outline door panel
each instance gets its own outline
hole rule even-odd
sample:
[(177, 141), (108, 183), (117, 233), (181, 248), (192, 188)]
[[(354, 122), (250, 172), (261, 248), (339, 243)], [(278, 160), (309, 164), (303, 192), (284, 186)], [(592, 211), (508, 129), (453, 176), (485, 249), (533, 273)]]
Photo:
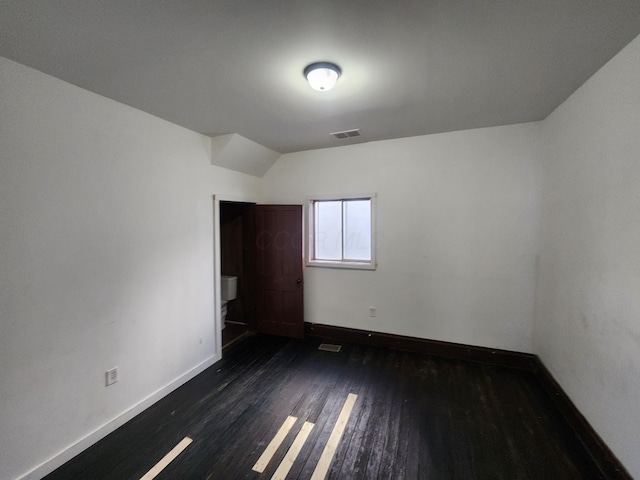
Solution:
[(256, 308), (257, 330), (262, 333), (298, 338), (302, 338), (304, 330), (303, 301), (302, 205), (257, 205), (255, 209), (256, 227)]

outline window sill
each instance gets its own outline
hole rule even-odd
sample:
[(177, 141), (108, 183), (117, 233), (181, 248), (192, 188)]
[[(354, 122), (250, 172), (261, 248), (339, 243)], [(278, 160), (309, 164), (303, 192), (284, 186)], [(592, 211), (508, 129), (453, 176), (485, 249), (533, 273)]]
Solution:
[(376, 270), (377, 265), (372, 262), (355, 262), (333, 261), (328, 261), (310, 260), (305, 264), (309, 267), (320, 267), (327, 268), (361, 270)]

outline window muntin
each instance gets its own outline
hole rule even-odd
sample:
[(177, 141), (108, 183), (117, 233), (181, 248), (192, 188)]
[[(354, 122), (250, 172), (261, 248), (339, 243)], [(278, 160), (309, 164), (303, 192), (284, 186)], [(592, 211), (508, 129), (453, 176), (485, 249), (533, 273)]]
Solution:
[(309, 208), (308, 265), (347, 268), (375, 269), (375, 195), (368, 196), (317, 198), (309, 199)]

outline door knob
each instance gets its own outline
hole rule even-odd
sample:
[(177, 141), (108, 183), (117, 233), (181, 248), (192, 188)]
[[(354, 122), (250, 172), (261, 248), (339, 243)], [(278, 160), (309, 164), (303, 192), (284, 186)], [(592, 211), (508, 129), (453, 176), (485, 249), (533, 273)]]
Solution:
[(300, 278), (299, 277), (296, 281), (296, 284), (299, 285), (302, 283), (302, 279)]

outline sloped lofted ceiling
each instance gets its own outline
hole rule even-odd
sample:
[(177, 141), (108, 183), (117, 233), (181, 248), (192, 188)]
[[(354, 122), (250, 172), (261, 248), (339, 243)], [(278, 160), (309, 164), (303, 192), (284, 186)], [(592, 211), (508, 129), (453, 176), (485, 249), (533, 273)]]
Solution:
[[(636, 0), (366, 0), (224, 0), (0, 0), (0, 55), (196, 131), (213, 136), (235, 133), (280, 153), (400, 137), (539, 120), (553, 110), (615, 54), (640, 33), (640, 2)], [(306, 65), (316, 61), (335, 61), (344, 72), (334, 91), (322, 93), (311, 90), (301, 73)], [(363, 136), (347, 140), (335, 140), (330, 132), (359, 128)]]

